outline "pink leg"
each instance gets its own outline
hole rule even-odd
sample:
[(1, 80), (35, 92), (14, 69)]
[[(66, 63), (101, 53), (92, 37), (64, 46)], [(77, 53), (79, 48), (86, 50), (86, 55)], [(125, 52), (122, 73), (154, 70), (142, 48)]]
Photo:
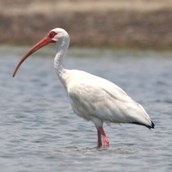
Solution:
[[(98, 147), (102, 147), (101, 146), (105, 148), (109, 147), (109, 141), (105, 133), (103, 128), (101, 127), (96, 130), (98, 130), (97, 134), (98, 132)], [(101, 142), (101, 137), (102, 139), (102, 141)], [(103, 141), (103, 144), (102, 146), (102, 142)]]
[(98, 128), (97, 130), (98, 142), (98, 147), (101, 147), (102, 145), (101, 134)]

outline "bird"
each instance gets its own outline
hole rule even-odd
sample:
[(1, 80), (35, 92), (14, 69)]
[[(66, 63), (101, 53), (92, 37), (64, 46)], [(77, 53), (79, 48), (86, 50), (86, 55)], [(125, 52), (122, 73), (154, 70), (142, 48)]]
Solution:
[(64, 68), (63, 63), (63, 59), (65, 56), (68, 49), (70, 43), (70, 39), (69, 35), (66, 30), (60, 28), (56, 28), (49, 31), (48, 34), (26, 52), (17, 65), (13, 73), (13, 77), (15, 76), (19, 68), (24, 61), (32, 54), (41, 48), (51, 43), (56, 43), (56, 54), (54, 60), (54, 67), (59, 79), (67, 92), (72, 108), (75, 114), (84, 119), (88, 121), (92, 121), (95, 126), (97, 130), (97, 148), (109, 148), (109, 140), (104, 130), (103, 125), (104, 123), (108, 123), (121, 124), (125, 123), (141, 125), (151, 129), (155, 126), (150, 117), (143, 107), (138, 103), (128, 96), (126, 92), (118, 86), (110, 81), (95, 75), (86, 72), (81, 70), (69, 69)]

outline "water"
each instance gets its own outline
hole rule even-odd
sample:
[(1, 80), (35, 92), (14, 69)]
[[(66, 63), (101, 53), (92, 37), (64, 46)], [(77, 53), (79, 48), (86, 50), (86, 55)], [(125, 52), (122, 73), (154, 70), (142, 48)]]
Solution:
[(11, 77), (12, 72), (21, 55), (25, 52), (26, 48), (4, 47), (0, 47), (0, 62), (1, 66), (0, 71), (0, 91), (1, 95), (0, 102), (0, 163), (1, 171), (16, 172), (45, 172), (66, 171), (84, 172), (89, 171), (131, 171), (148, 171), (165, 172), (172, 171), (172, 93), (171, 89), (172, 83), (172, 54), (168, 53), (117, 51), (105, 50), (75, 49), (71, 49), (65, 61), (65, 65), (71, 68), (82, 69), (108, 79), (122, 87), (128, 94), (143, 105), (150, 115), (156, 126), (154, 130), (149, 130), (145, 127), (133, 125), (113, 125), (109, 126), (105, 125), (105, 130), (110, 141), (110, 148), (106, 149), (96, 149), (96, 143), (97, 137), (95, 128), (93, 124), (77, 117), (72, 111), (67, 96), (52, 67), (53, 58), (48, 58), (54, 56), (52, 49), (46, 49), (41, 51), (30, 58), (24, 63), (18, 72), (16, 78)]

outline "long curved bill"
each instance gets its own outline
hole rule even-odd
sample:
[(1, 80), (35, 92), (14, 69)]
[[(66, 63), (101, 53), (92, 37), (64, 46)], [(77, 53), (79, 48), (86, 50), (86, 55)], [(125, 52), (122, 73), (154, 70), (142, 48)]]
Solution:
[(46, 36), (42, 39), (32, 47), (31, 48), (27, 53), (26, 51), (26, 53), (21, 59), (14, 70), (12, 77), (13, 76), (14, 78), (19, 68), (24, 61), (32, 54), (38, 50), (42, 47), (50, 43), (54, 42), (55, 41), (51, 41), (53, 40), (47, 36)]

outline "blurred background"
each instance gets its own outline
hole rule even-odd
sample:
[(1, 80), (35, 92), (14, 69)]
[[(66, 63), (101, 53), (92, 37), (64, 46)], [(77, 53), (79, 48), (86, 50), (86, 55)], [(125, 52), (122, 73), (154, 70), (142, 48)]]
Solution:
[(167, 49), (171, 49), (172, 45), (172, 0), (86, 0), (30, 0), (0, 0), (0, 44), (30, 44), (37, 40), (54, 27), (61, 27), (65, 29), (69, 32), (71, 39), (71, 44), (75, 46), (86, 46), (122, 48), (134, 48)]

